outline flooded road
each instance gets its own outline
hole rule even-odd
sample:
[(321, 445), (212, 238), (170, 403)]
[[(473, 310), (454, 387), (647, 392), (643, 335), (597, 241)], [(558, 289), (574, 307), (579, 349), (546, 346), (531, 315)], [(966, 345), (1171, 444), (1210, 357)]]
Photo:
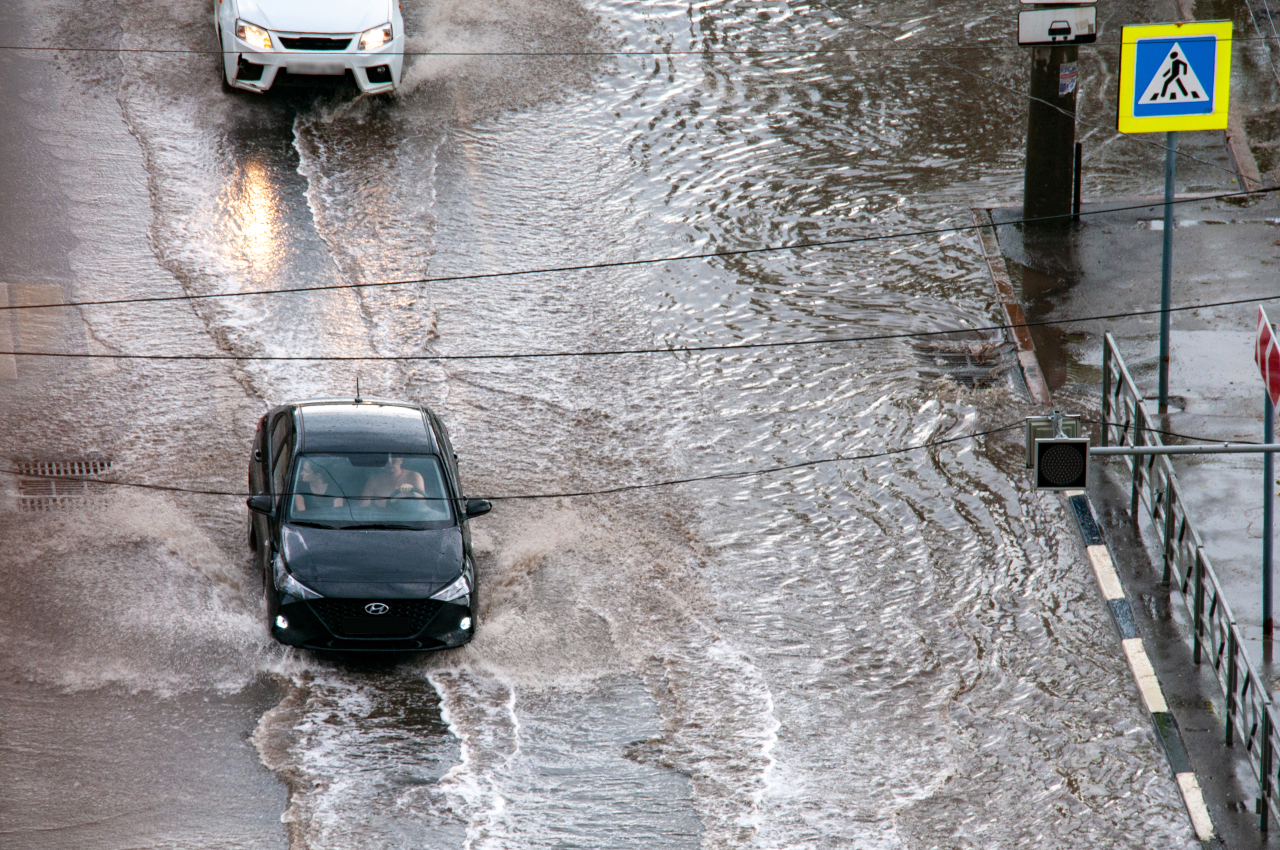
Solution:
[[(451, 427), (469, 495), (505, 496), (587, 490), (874, 453), (1017, 424), (1030, 408), (1009, 379), (971, 387), (928, 371), (909, 341), (619, 357), (446, 361), (278, 362), (250, 358), (283, 355), (386, 357), (669, 347), (987, 326), (994, 308), (984, 263), (970, 234), (947, 234), (693, 261), (616, 266), (641, 259), (969, 225), (971, 206), (1018, 196), (1022, 116), (1001, 87), (1024, 85), (1024, 54), (998, 46), (934, 56), (911, 45), (1005, 42), (1009, 11), (997, 4), (661, 3), (519, 0), (404, 3), (410, 56), (402, 90), (390, 99), (297, 91), (258, 96), (222, 91), (213, 55), (145, 52), (150, 47), (215, 49), (206, 3), (15, 3), (2, 14), (8, 42), (103, 48), (101, 52), (5, 53), (6, 105), (23, 120), (7, 131), (3, 276), (11, 303), (174, 295), (472, 276), (472, 280), (15, 314), (3, 329), (24, 352), (236, 354), (239, 362), (17, 359), (0, 392), (10, 461), (107, 459), (117, 479), (235, 492), (243, 487), (248, 442), (260, 412), (283, 400), (354, 393), (426, 401)], [(0, 601), (4, 715), (0, 778), (10, 788), (1, 833), (12, 847), (282, 847), (303, 848), (1191, 846), (1192, 831), (1059, 501), (1027, 492), (1017, 431), (864, 461), (594, 497), (504, 500), (474, 525), (481, 605), (477, 640), (461, 650), (368, 666), (284, 650), (269, 639), (240, 499), (110, 487), (43, 503), (9, 480)], [(604, 268), (502, 277), (475, 275), (592, 263)]]

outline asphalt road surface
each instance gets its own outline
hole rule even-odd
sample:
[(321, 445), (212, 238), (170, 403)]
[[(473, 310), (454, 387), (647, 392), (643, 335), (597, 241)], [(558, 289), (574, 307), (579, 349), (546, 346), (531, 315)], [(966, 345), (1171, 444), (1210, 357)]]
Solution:
[[(16, 848), (823, 848), (1192, 846), (1192, 830), (1058, 500), (1027, 491), (1017, 431), (887, 457), (595, 497), (501, 501), (474, 526), (482, 606), (477, 640), (460, 650), (368, 665), (284, 650), (268, 638), (241, 499), (110, 486), (45, 493), (9, 474), (0, 522), (0, 845)], [(0, 6), (0, 42), (101, 51), (0, 51), (0, 279), (9, 303), (217, 294), (596, 264), (969, 225), (969, 207), (1020, 192), (1023, 103), (1027, 57), (1012, 47), (1007, 4), (707, 2), (472, 0), (404, 3), (411, 56), (397, 95), (360, 100), (353, 91), (225, 92), (214, 55), (145, 52), (155, 47), (216, 50), (207, 2), (14, 0)], [(503, 496), (585, 490), (873, 453), (1019, 423), (1030, 408), (1007, 374), (955, 373), (941, 354), (893, 338), (870, 343), (596, 358), (350, 362), (73, 360), (23, 355), (0, 360), (0, 431), (6, 462), (109, 461), (113, 479), (239, 493), (255, 421), (268, 405), (303, 397), (364, 394), (426, 401), (451, 426), (469, 496)], [(993, 321), (991, 286), (972, 235), (963, 232), (711, 259), (333, 291), (6, 313), (0, 340), (26, 353), (397, 356), (691, 346), (961, 329)], [(1161, 165), (1145, 148), (1118, 145), (1091, 170), (1091, 185), (1155, 190)], [(976, 45), (983, 49), (919, 52), (922, 44)]]

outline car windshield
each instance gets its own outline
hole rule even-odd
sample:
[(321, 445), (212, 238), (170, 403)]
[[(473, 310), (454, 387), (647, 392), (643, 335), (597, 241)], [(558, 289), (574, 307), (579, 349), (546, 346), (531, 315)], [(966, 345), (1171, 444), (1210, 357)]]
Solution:
[(337, 528), (441, 528), (454, 525), (454, 516), (440, 463), (434, 455), (408, 455), (382, 452), (376, 453), (310, 454), (299, 456), (289, 503), (289, 519), (293, 524)]

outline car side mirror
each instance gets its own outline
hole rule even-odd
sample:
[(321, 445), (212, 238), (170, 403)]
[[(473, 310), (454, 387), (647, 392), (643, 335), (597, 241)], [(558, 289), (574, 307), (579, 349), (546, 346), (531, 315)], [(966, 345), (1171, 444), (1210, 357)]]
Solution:
[(248, 508), (252, 511), (270, 516), (274, 514), (274, 500), (272, 496), (263, 494), (250, 496), (246, 501)]
[(467, 519), (472, 518), (486, 514), (491, 511), (492, 505), (490, 501), (485, 499), (467, 499), (465, 506), (465, 515)]

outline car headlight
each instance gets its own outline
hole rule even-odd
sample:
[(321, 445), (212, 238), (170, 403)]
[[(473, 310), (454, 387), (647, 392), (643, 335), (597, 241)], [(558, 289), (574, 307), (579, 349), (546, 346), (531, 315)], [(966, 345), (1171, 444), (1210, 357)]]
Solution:
[(394, 35), (392, 24), (388, 23), (370, 29), (361, 34), (358, 45), (360, 51), (374, 51), (392, 41)]
[(323, 598), (321, 594), (317, 593), (296, 580), (288, 571), (280, 554), (276, 553), (273, 564), (273, 574), (274, 584), (278, 592), (283, 595), (291, 596), (301, 599), (316, 599)]
[(469, 574), (465, 573), (445, 588), (432, 596), (431, 598), (440, 601), (451, 602), (470, 594), (471, 590)]
[(237, 38), (260, 50), (272, 50), (273, 46), (271, 38), (268, 32), (262, 28), (242, 20), (236, 20), (235, 32)]

